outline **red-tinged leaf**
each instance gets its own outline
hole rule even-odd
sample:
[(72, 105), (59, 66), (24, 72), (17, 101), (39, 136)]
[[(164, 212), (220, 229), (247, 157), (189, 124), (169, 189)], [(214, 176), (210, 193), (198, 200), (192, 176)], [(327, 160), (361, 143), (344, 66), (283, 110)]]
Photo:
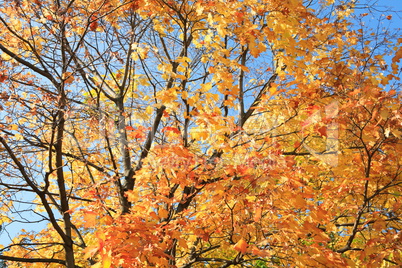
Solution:
[(91, 16), (91, 21), (89, 25), (89, 29), (92, 31), (96, 31), (96, 30), (98, 27), (99, 26), (98, 21), (96, 16)]
[(264, 258), (270, 256), (270, 255), (267, 250), (261, 250), (259, 249), (255, 246), (253, 246), (251, 250), (251, 252), (252, 254), (257, 256), (264, 257)]
[(175, 127), (164, 127), (162, 130), (162, 132), (169, 132), (169, 131), (174, 133), (176, 134), (180, 134), (181, 132)]
[(90, 22), (89, 29), (92, 31), (96, 31), (96, 30), (98, 27), (98, 22), (96, 21), (91, 23)]
[(137, 0), (136, 1), (135, 0), (131, 6), (134, 11), (136, 11), (139, 7), (139, 1)]
[(320, 109), (320, 107), (316, 105), (312, 104), (309, 104), (306, 110), (309, 116), (310, 115), (311, 115), (319, 111)]
[(296, 141), (294, 144), (294, 148), (299, 148), (301, 146), (301, 142), (300, 141)]
[(7, 76), (2, 74), (0, 74), (0, 83), (5, 81), (7, 78)]
[(125, 128), (131, 132), (128, 132), (128, 137), (132, 138), (133, 139), (138, 139), (140, 140), (145, 138), (147, 134), (147, 128), (143, 127), (134, 128), (130, 126), (128, 126)]
[(294, 109), (297, 109), (299, 105), (300, 102), (298, 100), (294, 100), (290, 102), (289, 105), (291, 107)]
[(326, 126), (322, 126), (318, 128), (317, 131), (321, 136), (327, 137), (327, 128)]

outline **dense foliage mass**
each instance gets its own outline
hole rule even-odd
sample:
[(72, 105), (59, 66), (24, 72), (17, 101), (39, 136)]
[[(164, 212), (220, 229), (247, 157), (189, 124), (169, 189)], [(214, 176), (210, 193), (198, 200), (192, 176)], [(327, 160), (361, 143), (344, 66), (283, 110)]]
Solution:
[(309, 267), (396, 267), (402, 265), (402, 158), (402, 118), (400, 80), (401, 38), (386, 25), (393, 20), (389, 13), (380, 14), (355, 1), (274, 0), (0, 0), (0, 188), (2, 243), (13, 228), (25, 228), (0, 247), (0, 259), (9, 267)]

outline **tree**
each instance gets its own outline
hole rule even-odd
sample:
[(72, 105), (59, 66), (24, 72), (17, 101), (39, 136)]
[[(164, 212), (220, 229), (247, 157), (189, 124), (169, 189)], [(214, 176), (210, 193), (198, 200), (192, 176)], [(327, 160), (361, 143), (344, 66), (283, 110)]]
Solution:
[(401, 265), (402, 162), (400, 157), (402, 128), (400, 82), (401, 41), (394, 32), (380, 28), (381, 21), (392, 21), (392, 16), (378, 16), (378, 27), (373, 31), (362, 24), (368, 13), (352, 13), (365, 7), (353, 1), (251, 1), (77, 0), (1, 0), (0, 17), (1, 180), (2, 224), (7, 229), (19, 222), (24, 224), (24, 230), (7, 245), (2, 245), (0, 258), (10, 267), (231, 267), (266, 267), (281, 266), (304, 267), (386, 267)]

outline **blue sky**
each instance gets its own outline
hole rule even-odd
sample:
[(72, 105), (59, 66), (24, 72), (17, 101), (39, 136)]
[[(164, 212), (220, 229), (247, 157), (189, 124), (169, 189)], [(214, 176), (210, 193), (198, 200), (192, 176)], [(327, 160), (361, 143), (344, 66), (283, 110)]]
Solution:
[[(370, 8), (371, 10), (376, 12), (375, 17), (378, 17), (378, 15), (383, 14), (384, 16), (391, 15), (392, 15), (392, 20), (390, 21), (393, 26), (393, 27), (397, 27), (401, 28), (402, 26), (402, 0), (362, 0), (358, 1), (360, 2), (359, 6), (366, 6)], [(362, 13), (367, 11), (361, 10), (357, 10), (358, 13)], [(366, 4), (361, 4), (363, 3), (368, 3)]]

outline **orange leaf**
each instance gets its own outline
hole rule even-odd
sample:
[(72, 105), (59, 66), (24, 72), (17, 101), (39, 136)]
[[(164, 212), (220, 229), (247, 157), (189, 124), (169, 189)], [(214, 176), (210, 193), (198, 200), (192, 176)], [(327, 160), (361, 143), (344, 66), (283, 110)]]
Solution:
[(262, 210), (261, 207), (257, 207), (255, 213), (254, 217), (254, 221), (257, 222), (261, 219), (262, 214)]
[(162, 130), (162, 132), (170, 132), (168, 131), (178, 134), (182, 133), (175, 127), (164, 127)]
[(71, 72), (65, 72), (64, 74), (63, 72), (62, 78), (66, 84), (69, 84), (73, 82), (74, 81), (74, 77)]
[(374, 230), (381, 231), (386, 229), (387, 227), (386, 221), (383, 219), (378, 219), (380, 220), (376, 220), (373, 225)]
[(98, 247), (95, 245), (87, 247), (83, 251), (84, 254), (85, 252), (84, 259), (88, 259), (95, 255), (98, 250)]
[(96, 218), (97, 214), (95, 212), (91, 211), (86, 211), (83, 217), (84, 217), (84, 226), (85, 228), (89, 228), (93, 227), (96, 223)]
[(257, 256), (264, 257), (268, 257), (270, 255), (267, 251), (258, 249), (256, 246), (253, 246), (252, 249), (252, 254)]
[(294, 148), (299, 148), (301, 146), (301, 142), (300, 141), (296, 141), (294, 144)]
[(237, 251), (242, 253), (243, 255), (247, 250), (248, 245), (247, 243), (244, 239), (240, 239), (234, 246), (234, 249)]
[(159, 212), (159, 216), (162, 218), (167, 218), (169, 216), (169, 212), (166, 210), (161, 208), (158, 212)]

